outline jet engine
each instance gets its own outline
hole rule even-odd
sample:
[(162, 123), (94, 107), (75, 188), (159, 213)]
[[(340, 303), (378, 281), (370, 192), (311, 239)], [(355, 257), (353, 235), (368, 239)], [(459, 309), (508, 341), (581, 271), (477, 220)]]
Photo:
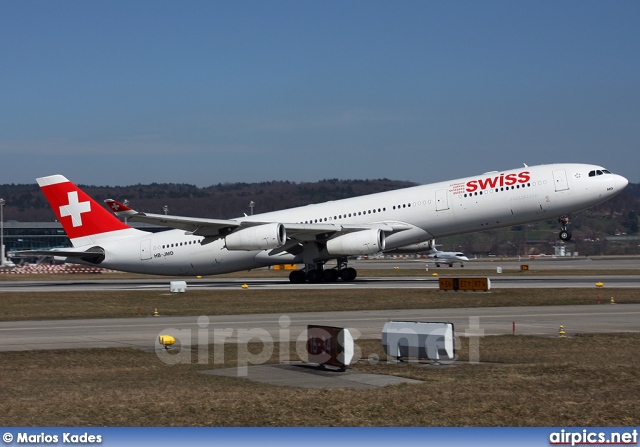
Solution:
[(343, 256), (373, 254), (384, 250), (385, 246), (385, 233), (379, 229), (371, 229), (347, 234), (328, 240), (326, 246), (327, 252), (331, 255), (338, 255)]
[(271, 249), (281, 247), (286, 241), (286, 229), (281, 223), (269, 223), (240, 230), (230, 234), (225, 237), (226, 248), (229, 250), (244, 250), (246, 251)]
[(435, 239), (431, 239), (431, 240), (419, 243), (416, 243), (400, 247), (386, 251), (386, 253), (411, 254), (431, 251), (435, 249)]

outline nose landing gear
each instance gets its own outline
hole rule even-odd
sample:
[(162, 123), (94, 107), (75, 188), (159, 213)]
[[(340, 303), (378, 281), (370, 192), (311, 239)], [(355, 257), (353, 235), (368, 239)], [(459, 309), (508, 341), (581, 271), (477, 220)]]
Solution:
[(566, 242), (570, 240), (572, 236), (571, 232), (567, 230), (567, 226), (569, 222), (569, 217), (565, 215), (561, 216), (558, 220), (561, 225), (561, 230), (559, 234), (559, 239)]

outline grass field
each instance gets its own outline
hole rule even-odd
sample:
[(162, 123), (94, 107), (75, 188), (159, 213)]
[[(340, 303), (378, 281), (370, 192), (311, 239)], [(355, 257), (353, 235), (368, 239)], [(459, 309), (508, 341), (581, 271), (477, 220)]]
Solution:
[[(223, 365), (210, 358), (208, 364), (195, 363), (202, 358), (194, 354), (192, 364), (166, 365), (153, 353), (129, 349), (101, 349), (13, 352), (0, 352), (1, 391), (0, 426), (533, 426), (637, 426), (640, 415), (640, 333), (622, 334), (585, 334), (567, 338), (516, 336), (483, 337), (480, 342), (480, 364), (469, 364), (467, 339), (460, 339), (459, 362), (454, 366), (435, 367), (416, 364), (388, 365), (379, 340), (358, 340), (364, 359), (374, 354), (383, 360), (378, 364), (360, 361), (351, 368), (370, 372), (397, 375), (424, 381), (415, 385), (399, 385), (371, 390), (302, 389), (261, 384), (242, 379), (199, 374), (201, 370), (237, 366), (237, 345), (225, 345)], [(334, 310), (595, 304), (599, 294), (605, 303), (612, 294), (617, 303), (640, 303), (640, 293), (633, 289), (517, 289), (495, 290), (490, 293), (448, 293), (422, 289), (316, 290), (309, 292), (259, 289), (220, 291), (189, 290), (186, 294), (171, 295), (160, 291), (45, 293), (0, 293), (0, 319), (5, 320), (116, 317), (138, 318), (138, 307), (144, 317), (158, 307), (164, 315), (197, 315)], [(279, 361), (278, 343), (269, 362)], [(290, 358), (297, 358), (291, 345)]]
[(144, 317), (152, 314), (156, 307), (163, 316), (218, 315), (258, 313), (282, 313), (355, 310), (374, 310), (522, 306), (595, 304), (599, 295), (602, 302), (609, 302), (612, 295), (616, 303), (640, 303), (640, 293), (634, 289), (497, 289), (489, 293), (443, 292), (433, 289), (329, 289), (308, 291), (263, 289), (233, 290), (190, 290), (186, 293), (172, 294), (167, 291), (148, 290), (130, 291), (44, 292), (34, 294), (19, 292), (0, 292), (0, 321), (51, 319)]
[[(421, 384), (392, 386), (371, 390), (304, 389), (260, 384), (243, 379), (198, 374), (199, 370), (212, 369), (215, 365), (183, 364), (169, 366), (159, 361), (155, 354), (126, 349), (106, 349), (0, 353), (0, 373), (3, 377), (0, 426), (55, 426), (60, 425), (105, 426), (559, 426), (635, 426), (640, 414), (640, 334), (613, 335), (588, 335), (562, 339), (513, 336), (487, 337), (480, 342), (481, 363), (442, 367), (358, 363), (353, 368), (371, 372), (392, 374), (422, 380)], [(365, 358), (374, 353), (385, 358), (378, 340), (359, 342)], [(225, 364), (214, 367), (236, 366), (236, 347), (226, 346)], [(467, 359), (466, 341), (462, 339), (461, 360)], [(276, 347), (272, 361), (276, 361), (279, 355)]]

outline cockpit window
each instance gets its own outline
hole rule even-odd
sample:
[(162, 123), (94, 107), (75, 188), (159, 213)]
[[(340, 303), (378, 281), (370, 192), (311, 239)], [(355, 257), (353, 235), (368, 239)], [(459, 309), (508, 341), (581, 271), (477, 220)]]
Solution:
[(589, 177), (599, 176), (605, 174), (611, 174), (611, 172), (605, 169), (601, 169), (603, 170), (594, 170), (589, 172)]

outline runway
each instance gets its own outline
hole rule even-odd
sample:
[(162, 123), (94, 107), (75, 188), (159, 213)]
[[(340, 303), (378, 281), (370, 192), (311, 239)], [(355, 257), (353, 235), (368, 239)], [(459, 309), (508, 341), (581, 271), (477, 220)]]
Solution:
[[(352, 282), (345, 282), (310, 284), (292, 284), (285, 278), (246, 279), (188, 278), (175, 278), (187, 282), (187, 289), (208, 290), (237, 290), (245, 283), (251, 288), (264, 288), (288, 290), (349, 289), (401, 289), (414, 288), (439, 289), (438, 277), (429, 276), (419, 277), (410, 276), (404, 277), (369, 277), (363, 276)], [(73, 292), (89, 290), (102, 291), (169, 290), (171, 279), (140, 279), (80, 280), (70, 279), (63, 281), (14, 281), (0, 283), (0, 292)], [(504, 275), (489, 275), (492, 289), (527, 288), (594, 288), (597, 282), (603, 282), (606, 287), (621, 288), (640, 288), (640, 276), (634, 275), (595, 275), (568, 276), (541, 276), (529, 275), (525, 277)], [(477, 276), (471, 270), (467, 272), (458, 272), (452, 276)]]
[(486, 308), (324, 312), (277, 314), (176, 317), (141, 317), (137, 318), (7, 322), (0, 323), (0, 351), (121, 347), (131, 347), (146, 350), (158, 349), (157, 340), (160, 334), (174, 335), (182, 344), (243, 343), (250, 340), (267, 342), (296, 341), (310, 323), (350, 328), (356, 339), (379, 339), (382, 327), (387, 320), (453, 322), (458, 336), (482, 336), (511, 334), (515, 322), (517, 335), (557, 336), (559, 326), (563, 325), (568, 335), (579, 333), (628, 332), (640, 332), (640, 304), (600, 304), (600, 305)]

